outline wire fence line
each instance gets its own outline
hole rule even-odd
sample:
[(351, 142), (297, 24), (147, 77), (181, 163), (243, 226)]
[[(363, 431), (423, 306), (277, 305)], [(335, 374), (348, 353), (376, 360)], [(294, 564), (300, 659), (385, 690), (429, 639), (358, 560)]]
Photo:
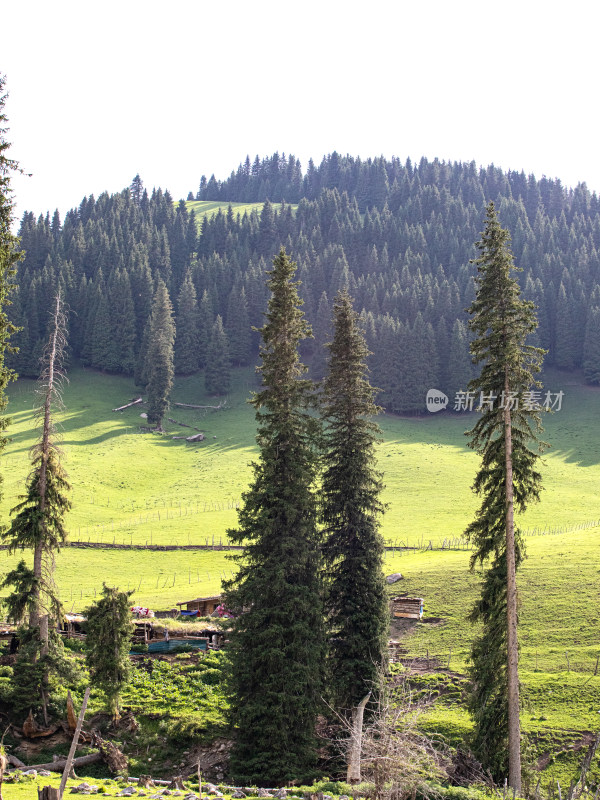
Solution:
[[(400, 639), (400, 641), (391, 640), (389, 650), (390, 663), (400, 663), (406, 667), (417, 671), (430, 670), (451, 670), (453, 666), (463, 668), (464, 663), (469, 660), (470, 654), (462, 648), (458, 650), (451, 647), (440, 651), (426, 646), (415, 646), (407, 641)], [(583, 654), (566, 651), (560, 654), (537, 653), (538, 651), (526, 650), (519, 653), (519, 669), (528, 672), (561, 672), (586, 674), (591, 677), (597, 677), (600, 673), (600, 650), (596, 653)]]

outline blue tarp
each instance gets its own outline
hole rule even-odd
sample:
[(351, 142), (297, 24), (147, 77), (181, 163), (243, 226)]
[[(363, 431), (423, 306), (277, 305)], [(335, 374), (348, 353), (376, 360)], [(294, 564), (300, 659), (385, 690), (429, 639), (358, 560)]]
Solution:
[(166, 652), (181, 647), (188, 647), (191, 649), (196, 649), (207, 650), (207, 641), (204, 639), (170, 639), (168, 640), (164, 640), (152, 641), (148, 643), (148, 652)]

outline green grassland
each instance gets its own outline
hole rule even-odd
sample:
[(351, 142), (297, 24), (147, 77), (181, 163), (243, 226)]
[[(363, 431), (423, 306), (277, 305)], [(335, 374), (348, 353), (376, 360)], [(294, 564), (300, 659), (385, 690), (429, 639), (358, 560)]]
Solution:
[[(172, 408), (168, 416), (203, 430), (207, 440), (195, 446), (170, 438), (194, 432), (167, 422), (167, 436), (143, 432), (140, 405), (117, 413), (111, 410), (138, 395), (132, 380), (74, 368), (64, 392), (65, 411), (60, 414), (65, 464), (72, 484), (73, 508), (66, 521), (72, 540), (109, 543), (204, 545), (226, 541), (227, 529), (236, 525), (236, 508), (251, 476), (250, 461), (256, 457), (254, 411), (246, 401), (257, 380), (252, 369), (238, 370), (225, 408), (198, 410)], [(561, 412), (544, 417), (545, 438), (551, 446), (544, 458), (542, 500), (519, 521), (526, 533), (527, 557), (519, 573), (521, 662), (524, 700), (523, 723), (541, 752), (549, 735), (571, 741), (579, 732), (598, 729), (600, 702), (600, 677), (593, 674), (599, 651), (600, 528), (589, 523), (600, 518), (600, 434), (597, 427), (600, 391), (577, 383), (576, 377), (554, 373), (545, 378), (549, 388), (566, 392)], [(421, 418), (379, 417), (383, 435), (378, 450), (388, 508), (381, 527), (388, 542), (420, 549), (387, 552), (386, 572), (402, 572), (404, 580), (389, 590), (425, 597), (425, 620), (402, 634), (408, 657), (428, 658), (453, 674), (465, 674), (474, 628), (466, 618), (477, 596), (480, 575), (469, 570), (470, 552), (457, 542), (478, 505), (470, 490), (478, 462), (463, 433), (473, 422), (467, 415), (436, 414)], [(157, 608), (172, 608), (177, 601), (216, 592), (235, 567), (225, 551), (209, 549), (166, 551), (64, 548), (57, 560), (57, 580), (65, 608), (78, 610), (90, 604), (105, 582), (135, 591), (131, 601)], [(0, 462), (4, 483), (0, 514), (4, 524), (22, 489), (29, 464), (28, 450), (35, 441), (32, 381), (20, 381), (9, 389), (10, 442)], [(458, 693), (442, 691), (426, 723), (452, 741), (467, 733), (471, 724)], [(217, 406), (217, 400), (206, 396), (201, 375), (177, 380), (172, 401)], [(19, 556), (0, 552), (0, 574), (6, 573)], [(573, 767), (574, 755), (567, 753), (551, 767), (557, 770)], [(425, 549), (429, 543), (438, 548), (446, 541), (455, 549)]]
[[(195, 446), (170, 438), (195, 432), (167, 422), (168, 436), (142, 432), (139, 405), (118, 413), (111, 411), (138, 393), (130, 379), (74, 368), (64, 394), (65, 410), (60, 417), (66, 466), (73, 486), (73, 508), (67, 523), (73, 540), (144, 544), (204, 544), (225, 538), (227, 528), (236, 525), (236, 506), (251, 476), (250, 461), (256, 456), (254, 414), (246, 399), (257, 381), (252, 369), (235, 371), (233, 388), (224, 411), (171, 409), (170, 417), (204, 430), (207, 440)], [(389, 507), (383, 521), (383, 535), (391, 542), (412, 546), (459, 538), (478, 505), (470, 489), (479, 459), (468, 447), (464, 431), (473, 423), (469, 415), (436, 415), (419, 418), (402, 418), (388, 414), (379, 418), (384, 437), (377, 452), (386, 487), (383, 498)], [(574, 527), (600, 518), (597, 488), (600, 483), (600, 435), (596, 427), (600, 398), (600, 390), (575, 384), (566, 386), (562, 411), (545, 417), (545, 439), (551, 444), (542, 468), (545, 489), (540, 503), (531, 507), (520, 522), (523, 529)], [(21, 492), (28, 467), (28, 450), (35, 440), (33, 406), (33, 382), (22, 380), (10, 389), (11, 441), (2, 457), (4, 486), (0, 515), (5, 518)], [(172, 399), (176, 402), (216, 405), (218, 401), (205, 395), (201, 375), (177, 380)], [(547, 385), (559, 387), (565, 376), (552, 375)]]
[[(231, 205), (234, 216), (240, 215), (242, 218), (245, 213), (249, 215), (254, 211), (260, 214), (264, 204), (263, 202), (237, 202), (209, 201), (195, 201), (186, 201), (186, 206), (188, 211), (194, 211), (197, 225), (200, 231), (203, 218), (206, 216), (210, 218), (217, 214), (220, 209), (225, 215)], [(274, 203), (272, 205), (275, 211), (281, 208), (281, 203)], [(292, 209), (296, 208), (292, 204)]]
[[(257, 381), (253, 369), (235, 370), (233, 387), (225, 408), (197, 410), (172, 408), (168, 416), (205, 431), (206, 441), (193, 445), (170, 438), (195, 432), (167, 422), (167, 436), (142, 431), (141, 405), (119, 412), (111, 411), (139, 394), (130, 379), (74, 368), (64, 392), (65, 409), (60, 415), (64, 461), (71, 480), (73, 508), (66, 522), (72, 541), (141, 545), (152, 544), (209, 545), (227, 542), (227, 529), (236, 526), (236, 509), (251, 477), (250, 461), (256, 457), (254, 412), (247, 400)], [(435, 414), (422, 418), (379, 417), (383, 435), (377, 452), (386, 487), (383, 500), (388, 504), (381, 529), (389, 543), (414, 547), (457, 542), (478, 505), (470, 489), (479, 459), (468, 447), (464, 431), (473, 423), (468, 415)], [(521, 521), (522, 529), (565, 529), (565, 536), (527, 536), (531, 559), (525, 563), (524, 575), (538, 576), (542, 565), (556, 563), (556, 580), (539, 585), (539, 594), (549, 598), (553, 586), (560, 586), (559, 604), (580, 608), (588, 594), (572, 594), (567, 576), (570, 563), (579, 576), (591, 567), (597, 530), (576, 528), (600, 517), (600, 434), (596, 429), (600, 391), (574, 383), (564, 387), (565, 395), (562, 411), (545, 417), (545, 438), (551, 445), (543, 464), (544, 489), (541, 502), (530, 509)], [(104, 580), (136, 589), (136, 601), (167, 606), (189, 594), (217, 591), (221, 576), (235, 568), (221, 551), (163, 552), (135, 550), (95, 550), (66, 548), (58, 559), (58, 578), (66, 602), (93, 597)], [(21, 491), (29, 468), (29, 449), (35, 440), (33, 381), (20, 380), (9, 389), (10, 442), (1, 460), (4, 485), (0, 516), (5, 522)], [(444, 587), (476, 585), (476, 577), (467, 573), (468, 551), (432, 551), (413, 556), (390, 554), (390, 569), (416, 558), (415, 569), (422, 572), (427, 564), (432, 580), (437, 573)], [(201, 375), (176, 380), (172, 401), (215, 406), (218, 402), (205, 394)], [(563, 388), (564, 375), (551, 375), (546, 382), (555, 388)], [(430, 608), (432, 614), (443, 616), (440, 608)], [(7, 568), (12, 559), (3, 554)]]

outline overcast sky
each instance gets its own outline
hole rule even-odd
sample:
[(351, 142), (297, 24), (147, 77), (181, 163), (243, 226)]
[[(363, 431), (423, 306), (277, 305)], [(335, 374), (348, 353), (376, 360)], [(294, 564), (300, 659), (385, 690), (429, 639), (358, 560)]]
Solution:
[(225, 178), (247, 155), (294, 154), (305, 164), (334, 150), (355, 155), (471, 161), (560, 178), (567, 187), (585, 181), (592, 190), (600, 191), (598, 83), (598, 39), (600, 4), (591, 0), (549, 1), (396, 0), (363, 2), (260, 0), (179, 0), (170, 4), (153, 0), (52, 0), (2, 0), (0, 7), (0, 71), (7, 77), (10, 152), (33, 177), (13, 179), (18, 217), (26, 209), (38, 213), (58, 207), (62, 214), (87, 195), (122, 190), (138, 172), (147, 187), (167, 187), (176, 199), (196, 191), (202, 174)]

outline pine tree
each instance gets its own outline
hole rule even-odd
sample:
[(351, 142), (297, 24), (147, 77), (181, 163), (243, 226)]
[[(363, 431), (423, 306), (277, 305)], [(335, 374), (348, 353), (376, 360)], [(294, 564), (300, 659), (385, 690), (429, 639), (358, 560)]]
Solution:
[[(17, 376), (6, 364), (7, 351), (10, 353), (9, 338), (17, 330), (10, 321), (5, 309), (10, 303), (10, 297), (13, 287), (12, 281), (16, 271), (16, 265), (21, 257), (18, 247), (18, 239), (12, 234), (11, 227), (13, 220), (13, 205), (10, 184), (10, 172), (19, 171), (18, 163), (7, 156), (10, 143), (5, 140), (7, 116), (3, 111), (7, 95), (3, 93), (5, 85), (5, 77), (0, 73), (0, 454), (7, 444), (5, 433), (10, 420), (3, 415), (7, 405), (5, 391), (8, 383)], [(3, 478), (0, 474), (0, 490)]]
[(230, 354), (232, 363), (239, 366), (248, 364), (250, 360), (251, 342), (251, 332), (245, 288), (234, 287), (230, 294), (227, 312), (227, 332), (230, 348)]
[(318, 382), (322, 380), (326, 371), (327, 357), (327, 343), (331, 338), (331, 310), (326, 292), (322, 292), (319, 302), (314, 327), (314, 334), (313, 355), (310, 369), (311, 377)]
[(98, 300), (98, 304), (95, 310), (91, 349), (91, 362), (92, 366), (100, 370), (114, 370), (116, 367), (116, 355), (114, 351), (114, 346), (112, 320), (111, 310), (109, 306), (109, 301), (106, 290), (100, 289)]
[[(52, 320), (51, 333), (44, 359), (45, 366), (39, 380), (40, 390), (44, 401), (38, 412), (41, 430), (40, 441), (33, 449), (32, 471), (29, 477), (26, 493), (11, 513), (13, 517), (10, 528), (2, 536), (9, 546), (9, 552), (29, 548), (33, 549), (33, 565), (29, 624), (34, 642), (33, 662), (44, 661), (50, 655), (51, 633), (56, 627), (49, 622), (58, 618), (59, 607), (53, 578), (55, 554), (66, 541), (67, 535), (64, 525), (64, 515), (70, 510), (71, 504), (67, 496), (70, 487), (60, 460), (52, 418), (53, 408), (60, 403), (62, 366), (66, 344), (65, 334), (66, 323), (62, 310), (61, 294), (56, 297)], [(40, 698), (47, 721), (48, 667), (40, 672)]]
[(538, 385), (533, 376), (540, 371), (543, 351), (524, 343), (536, 326), (533, 304), (520, 298), (519, 285), (510, 273), (514, 268), (507, 231), (500, 227), (494, 204), (489, 203), (485, 227), (477, 246), (481, 254), (473, 263), (477, 264), (476, 297), (469, 309), (469, 325), (474, 335), (471, 350), (474, 362), (482, 365), (481, 374), (469, 384), (468, 389), (481, 397), (481, 415), (470, 433), (470, 444), (483, 458), (472, 488), (484, 497), (475, 519), (465, 531), (475, 547), (470, 567), (492, 560), (483, 582), (481, 599), (473, 611), (472, 618), (483, 622), (483, 633), (474, 642), (472, 652), (473, 691), (470, 704), (475, 723), (474, 750), (498, 780), (508, 771), (509, 785), (519, 793), (521, 786), (520, 720), (518, 667), (516, 571), (524, 555), (522, 539), (514, 524), (514, 507), (523, 512), (529, 502), (539, 498), (542, 477), (535, 467), (540, 447), (538, 433), (541, 429), (539, 413), (524, 393)]
[(214, 324), (207, 354), (207, 360), (205, 372), (205, 387), (207, 392), (212, 395), (224, 395), (229, 391), (231, 375), (228, 341), (220, 315), (218, 315)]
[(196, 291), (189, 271), (187, 271), (179, 292), (177, 306), (178, 311), (176, 320), (175, 359), (175, 370), (176, 374), (189, 375), (198, 371), (199, 363), (198, 309)]
[(325, 590), (326, 621), (329, 627), (330, 655), (328, 672), (331, 676), (332, 693), (337, 709), (353, 709), (367, 692), (377, 690), (378, 677), (386, 660), (389, 614), (383, 570), (384, 542), (379, 530), (378, 518), (383, 511), (379, 496), (383, 487), (380, 473), (376, 471), (374, 445), (380, 429), (370, 418), (379, 411), (373, 400), (375, 391), (366, 378), (368, 349), (350, 298), (345, 290), (336, 296), (333, 312), (334, 336), (330, 348), (330, 362), (323, 389), (322, 414), (326, 424), (324, 466), (321, 496), (321, 513), (324, 540), (323, 549), (326, 581)]
[(172, 388), (174, 373), (174, 368), (173, 364), (175, 331), (172, 308), (166, 285), (163, 281), (159, 280), (148, 325), (148, 345), (145, 362), (145, 374), (147, 378), (148, 408), (147, 414), (148, 424), (162, 431), (162, 421), (168, 407), (170, 394)]
[(583, 360), (583, 366), (586, 382), (595, 385), (600, 385), (600, 308), (593, 306), (589, 310), (585, 333)]
[(572, 307), (571, 298), (567, 296), (564, 284), (561, 282), (558, 294), (556, 310), (554, 361), (556, 367), (563, 369), (573, 369), (576, 362), (576, 353), (574, 321), (571, 309)]
[(208, 349), (215, 318), (213, 304), (207, 291), (204, 289), (199, 306), (198, 336), (199, 340), (199, 361), (201, 368), (206, 365)]
[(115, 588), (108, 587), (104, 583), (101, 598), (84, 612), (87, 619), (85, 627), (86, 633), (86, 662), (94, 682), (104, 694), (113, 718), (118, 719), (120, 715), (119, 705), (120, 695), (129, 678), (130, 668), (129, 653), (133, 628), (130, 609), (130, 598), (133, 592), (123, 592)]
[(450, 343), (447, 372), (447, 379), (444, 388), (449, 398), (449, 408), (453, 408), (458, 391), (465, 391), (473, 375), (473, 366), (469, 354), (469, 342), (466, 327), (461, 320), (456, 320), (453, 327)]
[(310, 414), (312, 383), (302, 377), (306, 370), (299, 360), (298, 345), (311, 332), (302, 314), (294, 276), (296, 266), (282, 249), (275, 259), (267, 281), (271, 294), (262, 335), (261, 358), (262, 389), (252, 397), (258, 424), (259, 457), (253, 466), (254, 477), (239, 514), (239, 527), (229, 533), (233, 542), (245, 545), (236, 577), (227, 585), (228, 601), (234, 608), (246, 609), (235, 622), (229, 645), (231, 717), (238, 729), (231, 757), (231, 770), (238, 781), (276, 784), (309, 777), (316, 762), (315, 727), (320, 702), (323, 649), (316, 500), (312, 490), (317, 464), (315, 443), (319, 423)]
[(128, 274), (123, 270), (116, 270), (111, 277), (109, 284), (109, 301), (111, 320), (111, 344), (109, 361), (106, 368), (112, 372), (118, 372), (131, 375), (134, 369), (136, 341), (135, 314), (131, 291), (131, 284)]

